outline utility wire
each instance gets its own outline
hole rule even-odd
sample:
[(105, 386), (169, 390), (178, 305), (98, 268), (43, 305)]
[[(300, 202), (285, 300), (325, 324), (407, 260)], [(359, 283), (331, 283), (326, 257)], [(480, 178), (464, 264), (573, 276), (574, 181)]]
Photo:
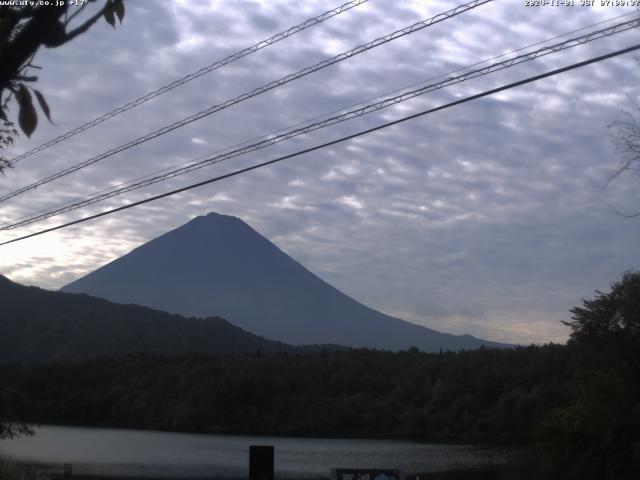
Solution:
[(44, 211), (31, 216), (25, 216), (0, 226), (0, 230), (7, 230), (30, 224), (39, 221), (111, 198), (115, 196), (163, 181), (250, 152), (261, 149), (291, 138), (385, 108), (437, 89), (484, 75), (550, 54), (624, 31), (636, 27), (640, 24), (638, 20), (628, 21), (553, 45), (480, 69), (435, 84), (424, 86), (420, 88), (346, 113), (297, 129), (292, 130), (280, 135), (272, 135), (261, 141), (250, 145), (244, 142), (243, 147), (205, 160), (195, 164), (190, 162), (174, 170), (164, 169), (161, 174), (155, 176), (147, 175), (140, 181), (116, 188), (112, 190), (103, 190), (80, 200), (67, 203), (62, 206)]
[(96, 156), (0, 197), (0, 203), (10, 199), (16, 196), (79, 170), (126, 150), (220, 111), (243, 101), (310, 74), (397, 39), (421, 30), (425, 28), (453, 17), (494, 0), (475, 0), (464, 4), (425, 20), (421, 21), (343, 53), (322, 61), (314, 65), (293, 73), (219, 104), (199, 112), (181, 120)]
[(414, 83), (349, 105), (336, 110), (315, 116), (280, 129), (269, 134), (251, 138), (236, 144), (219, 149), (178, 164), (154, 171), (127, 181), (123, 181), (117, 184), (66, 202), (56, 207), (51, 207), (4, 222), (0, 226), (0, 230), (9, 229), (11, 224), (25, 219), (60, 210), (64, 207), (74, 205), (85, 199), (90, 199), (113, 189), (117, 189), (184, 166), (189, 165), (214, 155), (247, 145), (253, 142), (274, 136), (289, 129), (310, 123), (339, 113), (354, 107), (364, 105), (369, 102), (382, 99), (393, 94), (404, 91), (422, 84), (452, 75), (514, 54), (583, 31), (618, 20), (625, 17), (636, 16), (637, 12), (629, 12), (552, 37), (547, 39), (497, 55), (493, 57), (440, 74), (420, 82)]
[(9, 165), (13, 166), (21, 160), (33, 155), (102, 123), (133, 108), (202, 76), (271, 45), (321, 23), (333, 17), (369, 1), (370, 0), (352, 0), (313, 18), (308, 19), (303, 22), (260, 42), (226, 57), (159, 88), (125, 104), (103, 115), (81, 125), (51, 140), (15, 157), (9, 161)]
[(329, 118), (281, 133), (212, 157), (149, 177), (128, 185), (106, 191), (102, 191), (80, 200), (2, 225), (0, 230), (10, 230), (62, 214), (135, 190), (227, 160), (247, 153), (252, 152), (313, 131), (381, 110), (424, 94), (475, 78), (483, 76), (574, 47), (596, 40), (614, 35), (640, 26), (640, 19), (634, 19), (551, 45), (478, 69), (472, 70), (461, 75), (447, 78), (439, 82), (423, 85), (416, 89), (358, 108), (351, 110)]
[(42, 209), (34, 213), (21, 216), (9, 221), (3, 222), (0, 226), (0, 230), (5, 229), (12, 223), (45, 213), (53, 212), (53, 208), (58, 209), (75, 204), (83, 200), (92, 198), (116, 188), (120, 188), (160, 174), (165, 173), (177, 168), (189, 165), (207, 158), (263, 139), (272, 137), (289, 129), (310, 123), (339, 113), (354, 107), (364, 105), (371, 101), (383, 99), (387, 96), (410, 89), (434, 80), (452, 75), (496, 60), (564, 37), (633, 15), (637, 15), (635, 11), (623, 14), (552, 37), (493, 57), (440, 74), (423, 81), (414, 83), (358, 102), (327, 113), (321, 114), (262, 136), (252, 138), (199, 156), (193, 159), (152, 172), (117, 184), (66, 202), (56, 207)]
[(420, 117), (507, 90), (565, 72), (579, 68), (611, 58), (640, 49), (640, 43), (636, 45), (550, 71), (457, 100), (440, 106), (426, 110), (331, 141), (244, 168), (219, 176), (158, 195), (70, 222), (26, 235), (0, 243), (1, 246), (20, 241), (108, 215), (154, 201), (216, 182), (292, 158), (347, 141), (362, 136)]

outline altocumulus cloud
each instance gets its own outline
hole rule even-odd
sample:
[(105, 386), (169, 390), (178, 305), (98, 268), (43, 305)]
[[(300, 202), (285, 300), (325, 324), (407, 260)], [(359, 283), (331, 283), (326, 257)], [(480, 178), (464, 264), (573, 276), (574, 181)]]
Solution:
[[(596, 289), (604, 289), (625, 270), (639, 267), (640, 225), (612, 212), (640, 209), (640, 186), (633, 178), (603, 186), (619, 160), (606, 129), (636, 97), (639, 68), (632, 56), (625, 56), (451, 109), (291, 161), (83, 225), (7, 246), (0, 251), (0, 271), (17, 281), (55, 289), (197, 215), (212, 211), (239, 216), (321, 277), (362, 302), (387, 313), (444, 331), (520, 343), (564, 340), (568, 333), (559, 321), (568, 318), (568, 310)], [(497, 1), (267, 93), (123, 153), (2, 205), (3, 221), (67, 201), (403, 87), (630, 11), (618, 8), (558, 7), (531, 8), (518, 1)], [(41, 123), (32, 140), (19, 139), (12, 153), (17, 154), (147, 92), (327, 9), (327, 1), (176, 1), (128, 2), (125, 23), (115, 31), (103, 22), (65, 48), (41, 51), (36, 62), (42, 67), (38, 87), (46, 94), (54, 114), (55, 125)], [(22, 162), (0, 180), (2, 191), (12, 190), (190, 114), (456, 5), (449, 1), (373, 1), (176, 90)], [(92, 213), (338, 137), (442, 103), (634, 43), (635, 30), (622, 35), (449, 88), (381, 112), (99, 204), (85, 212)], [(78, 212), (21, 230), (25, 233), (79, 217)], [(2, 233), (3, 241), (16, 233)]]

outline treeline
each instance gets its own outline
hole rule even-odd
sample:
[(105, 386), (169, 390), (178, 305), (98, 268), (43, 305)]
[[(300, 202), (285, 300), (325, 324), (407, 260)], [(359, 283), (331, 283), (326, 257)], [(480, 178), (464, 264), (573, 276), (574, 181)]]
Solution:
[(315, 436), (408, 438), (433, 441), (484, 442), (529, 442), (540, 419), (553, 409), (570, 403), (566, 382), (569, 357), (566, 346), (548, 345), (510, 350), (483, 349), (458, 353), (426, 354), (415, 350), (397, 353), (365, 350), (354, 350), (302, 356), (291, 355), (222, 357), (195, 355), (168, 358), (144, 356), (92, 360), (84, 362), (0, 367), (0, 384), (14, 389), (30, 400), (28, 421), (47, 423), (196, 432)]
[(597, 292), (594, 298), (572, 310), (571, 337), (566, 346), (550, 345), (504, 350), (484, 349), (462, 352), (422, 353), (415, 349), (398, 353), (364, 350), (343, 350), (302, 354), (299, 350), (266, 355), (264, 351), (227, 357), (196, 354), (165, 357), (146, 355), (85, 360), (72, 363), (50, 363), (26, 365), (0, 365), (0, 437), (25, 422), (218, 433), (420, 439), (425, 441), (515, 443), (528, 446), (530, 455), (511, 478), (527, 479), (634, 480), (640, 477), (640, 273), (628, 273), (606, 293)]

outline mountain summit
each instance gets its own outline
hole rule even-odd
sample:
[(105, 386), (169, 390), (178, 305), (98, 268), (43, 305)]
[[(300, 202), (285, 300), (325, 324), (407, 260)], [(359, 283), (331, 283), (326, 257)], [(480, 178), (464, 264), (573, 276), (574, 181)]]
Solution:
[(217, 315), (256, 334), (293, 344), (325, 343), (386, 349), (404, 349), (414, 345), (424, 351), (453, 350), (502, 345), (469, 336), (445, 334), (386, 315), (361, 304), (320, 279), (238, 218), (211, 213), (192, 220), (186, 224), (153, 240), (63, 288), (65, 292), (85, 293), (120, 303), (133, 303), (187, 316), (204, 317)]

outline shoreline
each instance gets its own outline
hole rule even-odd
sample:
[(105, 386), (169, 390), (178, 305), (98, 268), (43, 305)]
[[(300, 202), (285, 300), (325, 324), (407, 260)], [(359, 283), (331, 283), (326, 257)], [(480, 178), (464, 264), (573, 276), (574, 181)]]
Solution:
[[(69, 476), (65, 476), (62, 465), (45, 464), (34, 462), (20, 461), (3, 456), (0, 452), (0, 461), (5, 465), (10, 465), (14, 475), (7, 475), (5, 480), (214, 480), (248, 480), (247, 475), (217, 473), (203, 476), (193, 475), (136, 475), (112, 473), (73, 473)], [(506, 465), (495, 465), (472, 468), (456, 468), (449, 470), (405, 474), (405, 480), (495, 480), (503, 477)], [(279, 475), (276, 471), (275, 480), (330, 480), (329, 475), (302, 475), (289, 474)]]
[(33, 430), (44, 427), (67, 428), (124, 432), (142, 432), (164, 434), (205, 436), (218, 436), (244, 438), (287, 439), (314, 440), (331, 440), (378, 441), (403, 442), (411, 444), (500, 449), (516, 451), (526, 449), (530, 446), (523, 437), (504, 437), (489, 439), (485, 437), (472, 438), (466, 437), (462, 439), (454, 437), (426, 437), (395, 435), (372, 435), (366, 436), (343, 434), (338, 433), (319, 435), (312, 433), (307, 434), (299, 432), (289, 434), (283, 433), (249, 432), (239, 430), (195, 431), (146, 428), (142, 426), (115, 426), (108, 424), (83, 424), (46, 422), (41, 424), (35, 423), (28, 424)]
[[(36, 436), (17, 440), (19, 445), (0, 450), (0, 454), (14, 464), (22, 464), (27, 475), (15, 476), (15, 480), (66, 480), (62, 465), (72, 462), (73, 472), (70, 480), (232, 480), (247, 479), (249, 470), (248, 445), (272, 443), (276, 449), (275, 473), (278, 480), (328, 480), (332, 467), (390, 468), (388, 464), (405, 471), (405, 480), (481, 480), (497, 478), (516, 452), (512, 448), (507, 450), (488, 448), (478, 445), (423, 444), (409, 441), (334, 439), (308, 439), (289, 437), (268, 437), (176, 433), (156, 431), (49, 426), (36, 427)], [(114, 448), (117, 444), (127, 448)]]
[[(489, 468), (458, 470), (453, 470), (407, 474), (404, 480), (493, 480), (500, 478), (503, 468), (493, 467), (495, 468)], [(224, 476), (220, 475), (203, 477), (168, 477), (146, 476), (126, 476), (91, 474), (71, 475), (70, 480), (184, 480), (221, 480), (247, 480), (247, 476)], [(280, 477), (276, 475), (275, 480), (329, 480), (329, 476), (323, 477), (303, 476), (305, 477), (288, 476)], [(47, 474), (41, 471), (36, 478), (42, 480), (46, 478), (50, 480), (67, 480), (63, 473), (55, 473)]]

